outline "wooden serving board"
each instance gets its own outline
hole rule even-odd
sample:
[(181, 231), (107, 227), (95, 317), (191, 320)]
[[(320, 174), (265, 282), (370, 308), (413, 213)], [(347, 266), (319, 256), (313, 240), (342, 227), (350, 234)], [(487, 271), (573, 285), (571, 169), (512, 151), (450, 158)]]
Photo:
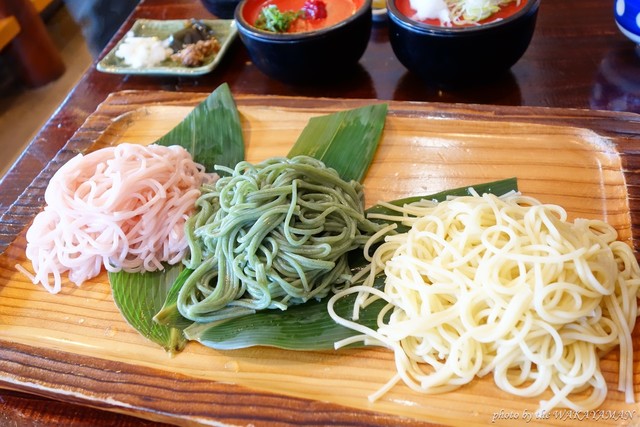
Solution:
[[(24, 255), (26, 226), (43, 205), (43, 192), (52, 173), (77, 153), (125, 141), (148, 144), (177, 124), (206, 94), (131, 91), (111, 94), (0, 221), (0, 235), (6, 248), (0, 256), (0, 386), (180, 425), (412, 425), (417, 424), (476, 425), (511, 425), (516, 417), (522, 420), (537, 411), (538, 399), (519, 399), (499, 390), (490, 378), (478, 379), (454, 392), (437, 395), (421, 395), (400, 384), (374, 404), (366, 398), (381, 387), (395, 372), (392, 354), (384, 349), (358, 349), (318, 352), (296, 352), (265, 348), (219, 352), (191, 342), (183, 352), (173, 357), (140, 336), (122, 319), (111, 297), (106, 273), (78, 287), (66, 283), (61, 294), (51, 295), (16, 272), (16, 263), (31, 268)], [(640, 117), (636, 115), (588, 111), (389, 102), (389, 113), (380, 147), (364, 182), (367, 207), (381, 200), (428, 194), (449, 188), (517, 176), (521, 192), (566, 207), (571, 217), (604, 218), (618, 229), (621, 239), (639, 246)], [(286, 154), (310, 117), (379, 101), (269, 97), (244, 95), (236, 96), (242, 119), (248, 160), (255, 161)], [(623, 394), (616, 390), (618, 353), (614, 351), (604, 358), (601, 365), (610, 389), (601, 413), (574, 415), (560, 412), (545, 419), (529, 418), (528, 425), (612, 425), (640, 423), (640, 405), (625, 403)], [(636, 399), (640, 399), (640, 327), (634, 330)]]

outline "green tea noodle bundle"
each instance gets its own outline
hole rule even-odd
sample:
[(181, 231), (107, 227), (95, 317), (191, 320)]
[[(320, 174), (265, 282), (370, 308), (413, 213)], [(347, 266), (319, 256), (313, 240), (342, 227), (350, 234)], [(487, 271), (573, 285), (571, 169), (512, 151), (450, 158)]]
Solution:
[[(401, 380), (414, 390), (426, 393), (448, 392), (491, 373), (498, 388), (521, 397), (540, 397), (540, 411), (563, 407), (578, 411), (596, 409), (607, 395), (607, 384), (600, 368), (600, 357), (615, 347), (620, 346), (619, 391), (625, 391), (627, 402), (634, 402), (632, 333), (637, 315), (637, 295), (640, 284), (640, 268), (632, 250), (626, 243), (618, 241), (615, 229), (603, 221), (582, 219), (568, 223), (566, 211), (556, 205), (543, 204), (532, 198), (511, 193), (502, 197), (486, 194), (455, 198), (438, 204), (427, 201), (395, 208), (399, 215), (381, 219), (401, 221), (410, 228), (408, 232), (389, 235), (370, 257), (371, 268), (363, 286), (355, 286), (336, 293), (329, 302), (329, 312), (335, 321), (362, 333), (346, 342), (336, 343), (336, 348), (358, 340), (394, 350), (397, 373), (371, 400), (379, 398)], [(359, 293), (353, 317), (357, 319), (359, 309), (377, 298), (389, 303), (379, 316), (377, 330), (368, 329), (350, 320), (337, 316), (333, 308), (335, 301), (350, 293)], [(386, 276), (384, 292), (371, 287), (373, 277), (383, 270)]]
[(184, 265), (195, 270), (181, 288), (177, 303), (178, 309), (183, 316), (197, 322), (212, 321), (242, 315), (258, 310), (272, 308), (286, 309), (287, 306), (326, 296), (334, 284), (344, 282), (350, 274), (347, 258), (347, 252), (363, 245), (378, 227), (364, 217), (362, 187), (358, 182), (344, 182), (335, 171), (312, 157), (300, 156), (291, 159), (274, 158), (255, 165), (241, 161), (233, 170), (221, 167), (217, 169), (229, 173), (212, 185), (205, 185), (196, 204), (198, 212), (186, 224), (190, 255)]

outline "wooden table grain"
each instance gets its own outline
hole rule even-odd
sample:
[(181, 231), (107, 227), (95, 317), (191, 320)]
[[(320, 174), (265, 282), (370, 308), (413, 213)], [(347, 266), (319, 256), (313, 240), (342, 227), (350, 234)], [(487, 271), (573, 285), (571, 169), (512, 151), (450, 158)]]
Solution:
[[(613, 1), (599, 0), (542, 0), (535, 34), (528, 50), (510, 72), (489, 83), (457, 89), (445, 89), (433, 86), (410, 74), (396, 59), (389, 44), (385, 22), (374, 24), (369, 45), (356, 72), (328, 85), (293, 86), (270, 80), (252, 65), (240, 39), (236, 40), (218, 68), (211, 74), (199, 77), (151, 77), (104, 74), (91, 67), (29, 145), (18, 161), (0, 181), (0, 215), (4, 214), (36, 176), (110, 93), (127, 90), (158, 90), (182, 92), (209, 92), (223, 82), (229, 83), (232, 93), (337, 98), (353, 98), (512, 106), (552, 107), (635, 112), (640, 112), (640, 60), (635, 45), (618, 31), (613, 18)], [(60, 402), (11, 390), (0, 390), (0, 425), (15, 426), (58, 425), (89, 426), (147, 426), (159, 424), (70, 402)], [(171, 19), (197, 17), (212, 18), (197, 0), (146, 0), (141, 2), (105, 50), (104, 55), (138, 18)], [(3, 215), (1, 221), (11, 221)]]

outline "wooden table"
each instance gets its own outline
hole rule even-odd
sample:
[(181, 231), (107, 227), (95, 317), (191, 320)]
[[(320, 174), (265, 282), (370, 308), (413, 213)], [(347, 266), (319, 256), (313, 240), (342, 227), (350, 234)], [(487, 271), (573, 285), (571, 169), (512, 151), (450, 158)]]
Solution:
[[(103, 74), (92, 68), (85, 74), (60, 107), (33, 140), (19, 160), (0, 182), (0, 214), (4, 214), (25, 188), (110, 93), (125, 90), (159, 90), (189, 92), (209, 92), (226, 81), (234, 94), (271, 94), (293, 96), (341, 98), (370, 98), (386, 100), (418, 101), (515, 106), (534, 106), (640, 112), (640, 59), (635, 52), (635, 45), (620, 34), (613, 19), (613, 2), (601, 0), (543, 0), (534, 37), (527, 52), (508, 74), (491, 83), (462, 90), (446, 90), (430, 86), (408, 73), (396, 59), (390, 47), (385, 23), (377, 23), (374, 27), (368, 48), (360, 63), (362, 67), (358, 73), (332, 86), (290, 86), (268, 79), (252, 65), (238, 38), (218, 68), (212, 74), (196, 78), (143, 77)], [(144, 426), (156, 424), (119, 414), (7, 390), (0, 392), (0, 425)], [(212, 16), (195, 0), (147, 0), (142, 2), (113, 40), (121, 38), (136, 18), (167, 19)]]

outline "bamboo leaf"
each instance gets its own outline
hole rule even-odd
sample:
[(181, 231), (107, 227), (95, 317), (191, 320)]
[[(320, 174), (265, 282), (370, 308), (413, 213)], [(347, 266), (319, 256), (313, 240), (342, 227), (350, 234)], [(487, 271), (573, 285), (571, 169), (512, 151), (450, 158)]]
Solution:
[(192, 111), (174, 128), (154, 143), (161, 145), (180, 145), (190, 152), (196, 162), (202, 164), (208, 172), (213, 172), (215, 165), (222, 165), (232, 167), (244, 159), (244, 143), (239, 113), (228, 85), (224, 82)]
[[(332, 350), (336, 341), (353, 336), (357, 333), (335, 323), (329, 315), (326, 306), (328, 298), (318, 301), (313, 301), (281, 311), (264, 311), (246, 316), (209, 324), (195, 324), (184, 330), (187, 339), (199, 341), (204, 345), (217, 349), (236, 349), (254, 346), (270, 346), (294, 350)], [(489, 193), (500, 195), (517, 190), (517, 182), (515, 178), (471, 186), (480, 194)], [(423, 199), (442, 201), (449, 196), (470, 195), (470, 187), (462, 187), (427, 196), (413, 197), (390, 202), (400, 206), (406, 203)], [(359, 323), (375, 329), (377, 316), (385, 303), (378, 300), (361, 313)], [(343, 317), (350, 318), (355, 296), (351, 295), (338, 301), (335, 306), (336, 312)], [(355, 252), (350, 255), (350, 265), (354, 273), (366, 266), (367, 262), (361, 253)], [(390, 213), (386, 208), (376, 205), (366, 212)], [(382, 288), (383, 276), (376, 278), (376, 286)]]
[(125, 272), (109, 273), (109, 277), (113, 298), (121, 313), (127, 322), (146, 338), (162, 346), (167, 352), (174, 353), (180, 351), (185, 346), (186, 342), (181, 330), (158, 324), (151, 319), (163, 305), (168, 291), (183, 268), (181, 264), (168, 267), (163, 271), (139, 273), (129, 273)]
[(177, 277), (173, 283), (166, 296), (164, 303), (159, 311), (153, 316), (153, 321), (161, 325), (172, 327), (182, 330), (194, 322), (183, 317), (180, 313), (177, 307), (177, 302), (179, 291), (193, 270), (185, 268)]
[[(516, 177), (484, 183), (447, 190), (428, 196), (416, 196), (395, 200), (387, 203), (397, 206), (402, 206), (406, 204), (416, 202), (422, 200), (431, 200), (441, 202), (452, 196), (470, 196), (472, 188), (476, 192), (481, 195), (486, 193), (498, 195), (502, 195), (512, 191), (518, 190)], [(375, 213), (384, 214), (388, 214), (393, 213), (393, 211), (381, 205), (375, 205), (366, 210), (367, 214)]]
[[(189, 151), (195, 161), (205, 166), (207, 171), (213, 171), (215, 165), (233, 167), (244, 158), (244, 143), (238, 110), (227, 84), (222, 84), (174, 128), (154, 143), (162, 145), (180, 145)], [(186, 326), (184, 320), (170, 313), (171, 307), (164, 304), (175, 280), (182, 269), (182, 265), (173, 267), (168, 267), (163, 271), (151, 273), (131, 273), (121, 272), (108, 274), (114, 300), (127, 322), (144, 336), (160, 345), (170, 352), (178, 351), (186, 344), (181, 329)], [(152, 318), (162, 309), (166, 325), (155, 322)]]
[[(316, 350), (333, 349), (334, 343), (354, 335), (352, 330), (336, 324), (328, 314), (327, 309), (328, 297), (318, 301), (314, 300), (301, 305), (290, 307), (286, 311), (274, 310), (264, 311), (233, 319), (205, 324), (194, 324), (183, 331), (189, 340), (194, 340), (214, 349), (223, 350), (237, 349), (255, 346), (268, 346), (291, 350)], [(358, 323), (375, 329), (378, 314), (386, 303), (379, 299), (361, 311)], [(356, 294), (339, 299), (334, 306), (336, 313), (342, 317), (350, 318)], [(380, 277), (377, 287), (382, 287), (384, 278)]]
[[(396, 207), (426, 199), (441, 202), (452, 196), (468, 196), (472, 194), (471, 189), (481, 195), (487, 193), (498, 195), (502, 195), (512, 191), (518, 191), (517, 178), (509, 178), (501, 180), (477, 184), (476, 185), (447, 190), (428, 196), (415, 196), (388, 202)], [(375, 205), (366, 210), (367, 215), (372, 214), (392, 215), (397, 213), (396, 212), (384, 206), (379, 205)], [(407, 230), (407, 227), (398, 223), (397, 232), (403, 232)], [(372, 221), (378, 221), (373, 218)]]
[(387, 110), (387, 104), (375, 104), (363, 107), (311, 118), (287, 156), (291, 158), (298, 155), (306, 155), (322, 161), (328, 166), (334, 168), (345, 181), (355, 180), (360, 182), (364, 177), (376, 151), (384, 127)]

